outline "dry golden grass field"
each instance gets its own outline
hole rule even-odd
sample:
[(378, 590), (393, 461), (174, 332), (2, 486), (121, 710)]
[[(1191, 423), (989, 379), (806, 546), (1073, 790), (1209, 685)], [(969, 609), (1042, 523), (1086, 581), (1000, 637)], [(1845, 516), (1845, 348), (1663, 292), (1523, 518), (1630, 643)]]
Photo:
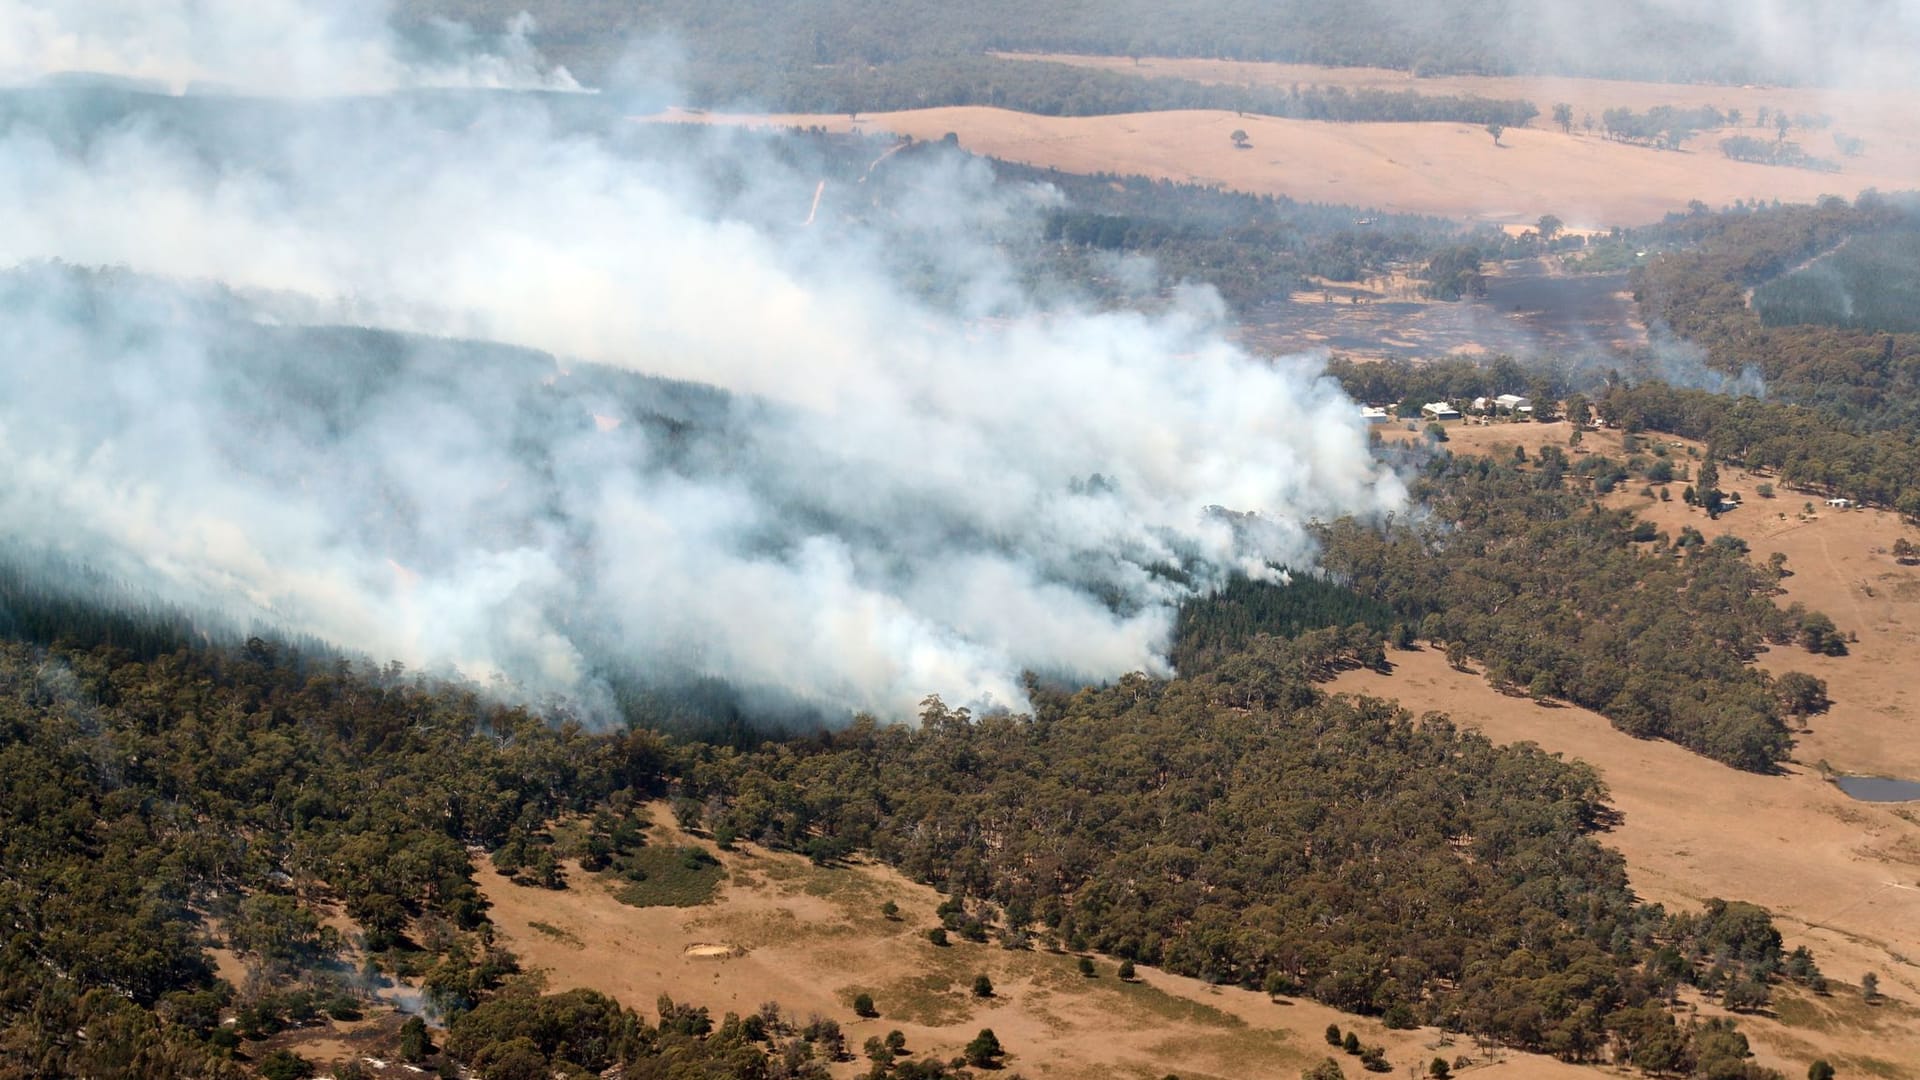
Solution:
[[(728, 877), (714, 903), (693, 908), (626, 907), (599, 881), (570, 867), (571, 888), (558, 892), (516, 885), (483, 866), (478, 875), (502, 938), (529, 967), (544, 970), (551, 990), (589, 986), (649, 1013), (661, 992), (721, 1014), (750, 1012), (771, 1000), (802, 1020), (815, 1013), (839, 1020), (855, 1053), (867, 1037), (900, 1029), (912, 1053), (951, 1057), (983, 1027), (991, 1027), (1010, 1051), (1009, 1068), (1029, 1077), (1085, 1078), (1182, 1076), (1186, 1080), (1292, 1078), (1328, 1052), (1322, 1037), (1329, 1022), (1358, 1031), (1363, 1042), (1384, 1046), (1397, 1075), (1438, 1055), (1480, 1059), (1472, 1074), (1489, 1080), (1589, 1076), (1592, 1071), (1533, 1055), (1477, 1049), (1468, 1038), (1444, 1045), (1437, 1030), (1399, 1031), (1307, 1001), (1220, 987), (1142, 967), (1135, 983), (1119, 981), (1114, 962), (1101, 957), (1096, 979), (1079, 974), (1076, 955), (1008, 950), (958, 939), (943, 949), (925, 939), (942, 896), (876, 864), (821, 869), (801, 857), (745, 846), (727, 853), (673, 829), (667, 808), (656, 805), (651, 843), (707, 845), (723, 863)], [(969, 985), (978, 973), (988, 973), (997, 992), (990, 1001), (972, 998)], [(872, 994), (879, 1018), (858, 1020), (851, 1003), (860, 992)], [(864, 1075), (863, 1060), (838, 1066), (839, 1076)], [(888, 899), (900, 906), (896, 921), (880, 912)]]
[[(1413, 79), (1399, 72), (1216, 61), (1142, 60), (1046, 57), (1076, 63), (1224, 82), (1374, 86), (1439, 94), (1464, 92), (1532, 100), (1544, 114), (1525, 129), (1509, 129), (1499, 146), (1479, 126), (1461, 123), (1332, 123), (1203, 110), (1153, 112), (1090, 117), (1048, 117), (988, 107), (951, 107), (858, 115), (738, 115), (668, 111), (656, 119), (888, 132), (933, 140), (953, 132), (974, 153), (1073, 172), (1138, 174), (1318, 202), (1460, 217), (1504, 225), (1530, 224), (1549, 212), (1585, 230), (1645, 224), (1698, 200), (1716, 208), (1741, 200), (1809, 201), (1830, 193), (1851, 198), (1863, 189), (1903, 190), (1920, 181), (1920, 110), (1908, 95), (1641, 83), (1581, 79), (1493, 78)], [(1723, 136), (1758, 132), (1751, 126), (1702, 132), (1676, 152), (1629, 145), (1582, 131), (1578, 119), (1618, 105), (1643, 110), (1660, 104), (1740, 108), (1750, 119), (1761, 106), (1833, 117), (1831, 129), (1789, 135), (1815, 156), (1839, 158), (1831, 143), (1834, 130), (1865, 140), (1866, 150), (1836, 174), (1731, 161), (1717, 149)], [(1557, 100), (1574, 105), (1576, 128), (1564, 134), (1546, 119)], [(1228, 136), (1237, 129), (1250, 135), (1250, 148), (1238, 150)]]

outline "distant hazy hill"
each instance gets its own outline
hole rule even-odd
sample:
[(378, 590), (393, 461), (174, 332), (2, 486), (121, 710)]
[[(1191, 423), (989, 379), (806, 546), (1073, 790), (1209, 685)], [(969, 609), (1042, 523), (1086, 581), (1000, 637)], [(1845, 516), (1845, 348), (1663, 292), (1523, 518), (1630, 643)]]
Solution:
[(489, 27), (525, 9), (539, 19), (541, 47), (591, 82), (608, 76), (634, 39), (670, 31), (684, 48), (696, 79), (732, 68), (746, 85), (777, 71), (796, 84), (816, 65), (892, 65), (997, 49), (1210, 57), (1392, 67), (1424, 73), (1548, 73), (1678, 81), (1808, 83), (1857, 78), (1896, 57), (1914, 30), (1900, 3), (1884, 0), (1834, 7), (1787, 0), (1752, 5), (1724, 0), (1631, 0), (1607, 6), (1564, 0), (1351, 0), (1198, 0), (1174, 5), (1148, 0), (1067, 0), (1039, 4), (1001, 0), (827, 0), (803, 4), (763, 0), (718, 4), (694, 0), (400, 0), (402, 22), (444, 16)]

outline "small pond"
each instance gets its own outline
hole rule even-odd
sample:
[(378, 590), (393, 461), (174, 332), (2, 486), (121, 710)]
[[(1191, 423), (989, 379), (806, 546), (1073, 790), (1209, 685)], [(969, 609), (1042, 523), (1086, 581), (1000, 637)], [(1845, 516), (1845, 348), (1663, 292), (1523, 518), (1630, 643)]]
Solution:
[(1845, 793), (1857, 800), (1873, 802), (1895, 802), (1920, 800), (1920, 781), (1868, 776), (1837, 776), (1834, 781)]

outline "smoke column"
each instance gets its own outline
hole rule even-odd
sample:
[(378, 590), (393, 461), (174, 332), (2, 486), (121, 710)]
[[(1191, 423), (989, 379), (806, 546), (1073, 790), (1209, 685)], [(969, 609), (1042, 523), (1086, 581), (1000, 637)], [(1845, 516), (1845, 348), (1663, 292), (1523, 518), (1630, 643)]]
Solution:
[[(1405, 492), (1370, 456), (1357, 411), (1311, 360), (1256, 361), (1225, 340), (1217, 298), (1198, 288), (1155, 316), (1035, 299), (1003, 248), (1033, 230), (1049, 190), (1009, 190), (959, 154), (897, 155), (880, 167), (906, 195), (885, 213), (834, 187), (803, 229), (820, 174), (738, 132), (681, 133), (636, 152), (620, 120), (583, 132), (549, 96), (506, 94), (446, 101), (403, 92), (452, 71), (491, 73), (466, 85), (552, 87), (564, 81), (517, 47), (411, 68), (368, 10), (326, 16), (286, 4), (135, 5), (155, 36), (88, 37), (105, 5), (8, 6), (0, 57), (19, 80), (87, 63), (123, 74), (216, 82), (284, 100), (113, 95), (70, 87), (15, 90), (0, 125), (0, 437), (0, 517), (9, 540), (73, 554), (172, 600), (276, 624), (372, 653), (593, 703), (611, 669), (659, 680), (710, 678), (771, 697), (901, 718), (924, 694), (1018, 706), (1022, 670), (1091, 680), (1161, 668), (1175, 604), (1231, 574), (1310, 564), (1309, 520), (1395, 510)], [(222, 54), (196, 21), (241, 12), (241, 54), (273, 14), (302, 61), (286, 85)]]

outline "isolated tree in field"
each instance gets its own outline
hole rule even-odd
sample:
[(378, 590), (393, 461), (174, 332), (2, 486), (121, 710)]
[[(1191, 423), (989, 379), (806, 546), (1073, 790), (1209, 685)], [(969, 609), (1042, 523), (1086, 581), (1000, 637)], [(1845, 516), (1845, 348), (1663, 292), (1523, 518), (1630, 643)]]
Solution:
[(963, 1055), (968, 1065), (977, 1068), (990, 1068), (996, 1066), (1005, 1053), (1002, 1045), (993, 1031), (989, 1028), (980, 1030), (977, 1036), (966, 1045)]
[(1342, 1046), (1342, 1032), (1338, 1025), (1334, 1023), (1330, 1023), (1327, 1027), (1325, 1033), (1325, 1040), (1329, 1046)]
[(1552, 108), (1553, 121), (1562, 129), (1563, 133), (1570, 134), (1573, 121), (1572, 108), (1570, 104), (1564, 103), (1557, 103)]
[(1434, 1080), (1449, 1080), (1452, 1072), (1448, 1063), (1444, 1058), (1436, 1057), (1431, 1061), (1427, 1074)]
[(1250, 139), (1248, 133), (1242, 129), (1236, 129), (1231, 133), (1230, 138), (1234, 145), (1238, 149), (1246, 149), (1250, 148)]
[(1344, 1080), (1345, 1075), (1338, 1062), (1330, 1058), (1323, 1058), (1321, 1062), (1303, 1071), (1301, 1075), (1301, 1080)]
[(1810, 1064), (1807, 1074), (1808, 1080), (1834, 1080), (1835, 1072), (1834, 1067), (1824, 1059), (1817, 1059)]
[(928, 940), (934, 945), (940, 947), (946, 947), (949, 943), (947, 932), (944, 927), (934, 927), (927, 932)]
[(1124, 981), (1132, 981), (1136, 976), (1136, 970), (1133, 961), (1129, 960), (1123, 960), (1119, 966), (1117, 973), (1118, 978)]
[(897, 920), (899, 917), (899, 908), (898, 903), (892, 900), (888, 900), (881, 906), (881, 912), (886, 919), (891, 920)]
[(1891, 553), (1900, 564), (1911, 564), (1920, 560), (1920, 548), (1905, 537), (1897, 538), (1892, 546)]
[(1493, 121), (1485, 125), (1485, 130), (1491, 135), (1496, 146), (1501, 146), (1501, 139), (1505, 130), (1505, 125), (1497, 121)]
[(1696, 487), (1696, 497), (1700, 505), (1706, 509), (1710, 516), (1717, 516), (1722, 504), (1723, 494), (1717, 487), (1719, 478), (1713, 452), (1710, 449), (1698, 472)]
[(870, 994), (862, 992), (856, 996), (853, 1002), (853, 1008), (857, 1016), (864, 1018), (870, 1018), (878, 1016), (873, 1000)]
[(1083, 977), (1092, 978), (1096, 976), (1096, 971), (1094, 962), (1091, 958), (1085, 957), (1080, 957), (1078, 963), (1078, 970)]
[(1344, 1035), (1341, 1045), (1346, 1054), (1355, 1055), (1360, 1054), (1362, 1049), (1356, 1033), (1350, 1030)]
[(1741, 125), (1743, 118), (1743, 114), (1741, 110), (1737, 108), (1727, 110), (1726, 115), (1727, 126), (1732, 127), (1737, 127)]
[(991, 998), (994, 994), (994, 987), (988, 975), (983, 973), (976, 976), (972, 985), (972, 995), (978, 998)]

